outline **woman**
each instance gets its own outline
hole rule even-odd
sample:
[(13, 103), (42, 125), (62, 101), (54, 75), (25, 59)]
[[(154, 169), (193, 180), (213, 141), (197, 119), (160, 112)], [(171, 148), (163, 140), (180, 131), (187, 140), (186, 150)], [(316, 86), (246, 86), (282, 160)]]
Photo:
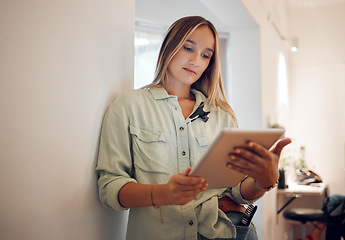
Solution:
[[(179, 19), (169, 28), (160, 50), (154, 82), (142, 89), (129, 91), (122, 94), (109, 107), (105, 115), (102, 129), (98, 165), (96, 169), (99, 175), (99, 197), (104, 206), (119, 210), (130, 209), (126, 239), (257, 239), (255, 229), (252, 224), (248, 226), (239, 226), (243, 210), (242, 204), (250, 204), (254, 202), (276, 183), (278, 178), (278, 161), (281, 150), (290, 140), (282, 140), (271, 152), (253, 142), (248, 143), (248, 150), (238, 148), (229, 158), (229, 167), (248, 175), (237, 187), (225, 189), (207, 189), (207, 183), (203, 178), (187, 176), (191, 169), (198, 161), (217, 134), (224, 128), (237, 128), (237, 122), (234, 112), (225, 98), (220, 70), (218, 36), (213, 24), (201, 17), (195, 16)], [(198, 107), (209, 113), (206, 118), (189, 118)]]

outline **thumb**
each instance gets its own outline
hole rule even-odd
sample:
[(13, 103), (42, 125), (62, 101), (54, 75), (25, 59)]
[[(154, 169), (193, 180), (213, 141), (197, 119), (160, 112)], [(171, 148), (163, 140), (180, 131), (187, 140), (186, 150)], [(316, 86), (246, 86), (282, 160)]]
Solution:
[(180, 173), (182, 176), (188, 176), (192, 169), (193, 168), (188, 167), (184, 172)]
[(289, 138), (285, 138), (281, 140), (276, 144), (276, 145), (272, 151), (275, 154), (279, 156), (280, 156), (281, 152), (285, 146), (291, 143), (293, 141)]

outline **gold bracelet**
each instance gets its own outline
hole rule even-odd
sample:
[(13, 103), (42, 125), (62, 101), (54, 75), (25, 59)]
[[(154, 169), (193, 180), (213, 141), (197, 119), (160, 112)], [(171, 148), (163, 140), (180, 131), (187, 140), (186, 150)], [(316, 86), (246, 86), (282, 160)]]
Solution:
[(153, 185), (151, 185), (151, 202), (153, 207), (155, 208), (159, 208), (160, 214), (161, 223), (164, 224), (162, 213), (162, 208), (157, 205), (154, 204), (153, 199)]
[(160, 206), (155, 205), (153, 201), (153, 184), (151, 187), (151, 202), (153, 207), (157, 208)]
[(254, 179), (254, 183), (257, 188), (263, 191), (269, 191), (276, 187), (278, 184), (278, 179), (274, 184), (269, 186), (265, 188), (263, 188), (257, 184), (256, 179)]

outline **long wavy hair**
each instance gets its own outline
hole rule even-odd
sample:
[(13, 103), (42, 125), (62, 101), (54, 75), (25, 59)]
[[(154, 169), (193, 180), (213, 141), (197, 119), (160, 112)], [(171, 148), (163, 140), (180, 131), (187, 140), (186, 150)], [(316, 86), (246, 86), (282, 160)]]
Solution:
[(219, 39), (218, 34), (213, 24), (209, 21), (199, 16), (190, 16), (179, 19), (171, 25), (166, 34), (163, 42), (161, 46), (156, 67), (155, 76), (153, 82), (143, 88), (166, 86), (168, 81), (168, 65), (172, 59), (192, 33), (200, 26), (208, 26), (212, 32), (215, 40), (215, 46), (214, 53), (211, 58), (208, 66), (202, 75), (191, 87), (202, 92), (207, 98), (206, 102), (213, 106), (218, 106), (228, 112), (235, 118), (235, 114), (226, 98), (221, 73), (220, 62), (220, 58), (219, 54), (220, 50)]

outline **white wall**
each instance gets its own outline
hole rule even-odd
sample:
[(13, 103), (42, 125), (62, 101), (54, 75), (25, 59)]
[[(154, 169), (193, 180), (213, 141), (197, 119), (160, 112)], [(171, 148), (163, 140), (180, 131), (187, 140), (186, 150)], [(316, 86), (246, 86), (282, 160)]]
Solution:
[(230, 62), (228, 66), (228, 71), (230, 71), (229, 83), (226, 83), (229, 99), (232, 107), (233, 107), (238, 119), (240, 128), (257, 129), (262, 127), (261, 118), (262, 111), (261, 100), (262, 102), (261, 83), (261, 77), (260, 34), (260, 30), (257, 26), (251, 28), (234, 30), (230, 32), (229, 49), (229, 54)]
[[(230, 103), (236, 114), (239, 124), (239, 128), (246, 129), (258, 129), (262, 128), (262, 106), (262, 101), (261, 89), (262, 81), (261, 77), (260, 34), (259, 26), (251, 26), (253, 27), (234, 30), (230, 32), (229, 43), (229, 49), (228, 54), (229, 62), (226, 70), (230, 73), (225, 82), (225, 86)], [(264, 226), (263, 222), (263, 201), (261, 199), (254, 204), (258, 206), (258, 209), (253, 220), (256, 226), (259, 239), (263, 239)]]
[(106, 106), (113, 99), (116, 92), (133, 86), (134, 45), (134, 0), (126, 1), (97, 1), (37, 0), (33, 1), (17, 0), (2, 0), (0, 7), (0, 77), (1, 81), (0, 94), (1, 128), (0, 141), (1, 151), (0, 186), (1, 194), (0, 207), (1, 217), (0, 224), (1, 240), (26, 239), (30, 240), (51, 239), (123, 239), (126, 223), (126, 213), (104, 209), (100, 204), (97, 195), (96, 179), (94, 171), (101, 122)]
[(298, 37), (299, 41), (299, 51), (291, 56), (291, 105), (292, 113), (291, 120), (293, 135), (301, 145), (305, 145), (307, 165), (316, 171), (329, 186), (331, 193), (345, 194), (345, 44), (345, 31), (342, 25), (345, 21), (345, 1), (330, 1), (330, 4), (312, 4), (292, 6), (289, 10), (289, 27), (290, 35)]
[[(287, 30), (285, 1), (268, 0), (262, 1), (241, 0), (255, 20), (259, 26), (260, 30), (260, 59), (261, 63), (260, 67), (261, 77), (261, 119), (262, 127), (266, 128), (275, 123), (279, 123), (278, 98), (277, 88), (278, 84), (279, 55), (281, 54), (287, 59), (289, 59), (287, 45), (283, 39), (286, 35)], [(276, 188), (270, 192), (266, 193), (263, 199), (264, 215), (263, 219), (264, 233), (263, 239), (267, 240), (280, 239), (275, 236), (276, 212), (276, 204), (277, 200), (276, 193)]]

